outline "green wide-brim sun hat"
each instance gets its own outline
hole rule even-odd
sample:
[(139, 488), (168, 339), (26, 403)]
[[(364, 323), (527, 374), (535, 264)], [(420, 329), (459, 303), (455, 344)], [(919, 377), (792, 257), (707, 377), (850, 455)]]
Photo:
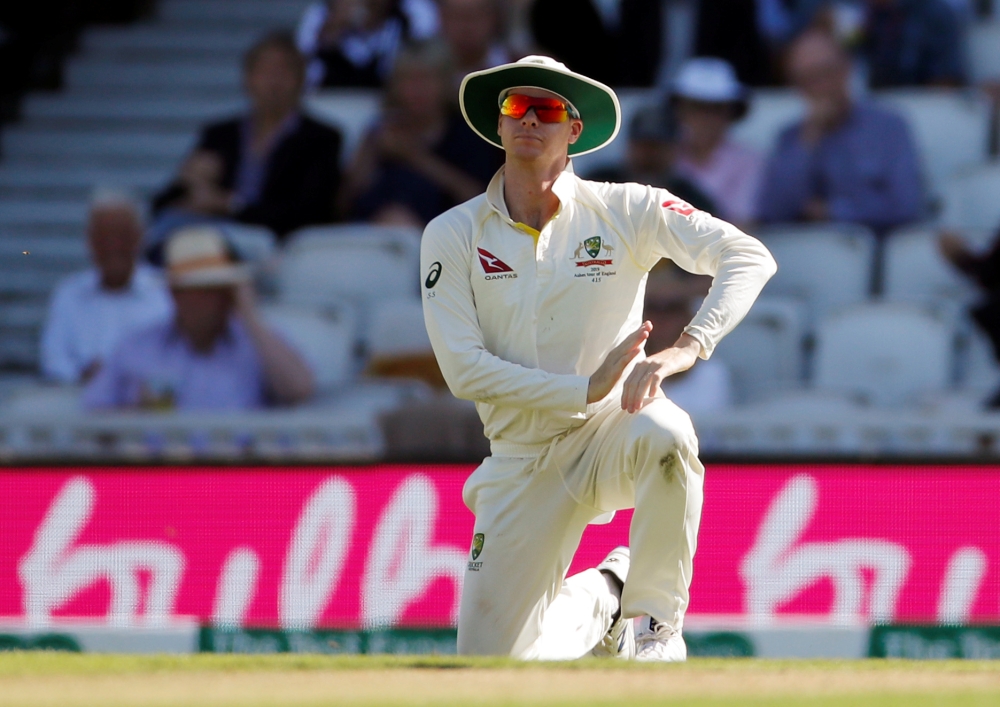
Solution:
[(621, 111), (617, 95), (607, 85), (571, 71), (565, 65), (548, 57), (529, 56), (515, 62), (468, 74), (461, 83), (459, 100), (463, 116), (472, 129), (485, 140), (502, 148), (502, 143), (497, 132), (499, 113), (499, 98), (502, 92), (515, 87), (534, 87), (554, 92), (569, 101), (578, 112), (583, 123), (583, 130), (577, 141), (569, 146), (568, 152), (570, 156), (582, 155), (598, 150), (611, 142), (620, 131)]

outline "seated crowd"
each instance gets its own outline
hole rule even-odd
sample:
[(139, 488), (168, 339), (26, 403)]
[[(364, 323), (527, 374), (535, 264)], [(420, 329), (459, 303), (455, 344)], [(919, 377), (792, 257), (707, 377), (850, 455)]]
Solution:
[[(960, 47), (961, 18), (945, 0), (870, 0), (853, 3), (854, 13), (837, 12), (826, 0), (702, 0), (698, 5), (694, 56), (667, 76), (660, 1), (570, 2), (566, 0), (328, 0), (308, 7), (295, 34), (278, 32), (264, 37), (247, 52), (242, 68), (248, 112), (206, 126), (173, 180), (154, 197), (148, 226), (139, 207), (121, 195), (101, 194), (93, 202), (87, 231), (94, 268), (64, 280), (53, 294), (42, 343), (42, 370), (50, 380), (86, 384), (84, 404), (91, 408), (245, 409), (302, 402), (313, 394), (313, 376), (300, 354), (262, 323), (247, 270), (233, 259), (221, 226), (233, 222), (265, 226), (280, 242), (305, 225), (356, 222), (422, 227), (439, 213), (481, 193), (504, 156), (470, 131), (457, 108), (457, 88), (464, 74), (534, 52), (553, 54), (573, 68), (617, 86), (667, 87), (659, 101), (639, 108), (626, 128), (627, 149), (622, 163), (602, 165), (583, 176), (602, 181), (636, 181), (666, 187), (678, 197), (751, 231), (761, 225), (828, 221), (864, 224), (879, 236), (928, 216), (919, 155), (903, 118), (858, 96), (855, 85), (860, 65), (871, 87), (961, 85), (966, 78)], [(328, 87), (381, 89), (381, 112), (352, 155), (344, 155), (342, 134), (305, 114), (304, 92)], [(752, 87), (786, 82), (805, 100), (805, 116), (782, 129), (770, 154), (760, 154), (732, 139), (732, 128), (753, 109)], [(662, 272), (651, 276), (647, 304), (655, 335), (669, 337), (688, 317), (704, 283)], [(668, 385), (687, 409), (721, 410), (733, 401), (724, 366), (705, 362)], [(995, 255), (975, 256), (954, 239), (942, 239), (942, 253), (991, 293), (976, 320), (1000, 342)], [(748, 28), (747, 39), (724, 46), (726, 37)]]

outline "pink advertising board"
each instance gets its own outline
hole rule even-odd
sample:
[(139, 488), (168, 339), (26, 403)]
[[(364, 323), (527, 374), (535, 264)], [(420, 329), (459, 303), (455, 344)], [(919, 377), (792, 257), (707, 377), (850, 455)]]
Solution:
[[(159, 623), (179, 616), (234, 626), (309, 628), (453, 625), (472, 534), (473, 518), (460, 499), (469, 466), (378, 466), (351, 468), (237, 468), (7, 469), (0, 473), (0, 616), (37, 625), (77, 616), (119, 625)], [(706, 499), (692, 590), (691, 615), (722, 614), (761, 618), (803, 614), (849, 621), (1000, 622), (1000, 469), (977, 467), (868, 467), (851, 465), (753, 466), (709, 466), (706, 481)], [(611, 547), (627, 542), (630, 513), (620, 513), (611, 524), (589, 528), (571, 571), (595, 565)]]

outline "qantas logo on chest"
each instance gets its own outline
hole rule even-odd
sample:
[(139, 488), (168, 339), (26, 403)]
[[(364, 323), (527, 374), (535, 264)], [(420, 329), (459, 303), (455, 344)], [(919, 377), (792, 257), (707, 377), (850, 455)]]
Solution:
[(518, 276), (510, 266), (488, 251), (482, 248), (477, 248), (479, 260), (485, 274), (487, 280), (514, 279)]

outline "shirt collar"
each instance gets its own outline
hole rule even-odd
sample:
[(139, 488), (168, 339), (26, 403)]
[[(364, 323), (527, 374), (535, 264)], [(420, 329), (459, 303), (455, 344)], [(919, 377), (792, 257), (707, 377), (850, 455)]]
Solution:
[(137, 280), (140, 276), (141, 263), (136, 263), (131, 276), (127, 284), (122, 289), (115, 291), (110, 291), (105, 289), (102, 284), (101, 275), (100, 271), (95, 267), (91, 267), (87, 281), (87, 287), (92, 294), (111, 297), (119, 297), (132, 295), (137, 292)]
[[(514, 223), (509, 214), (504, 197), (505, 166), (502, 166), (490, 181), (486, 191), (486, 199), (491, 208), (495, 211), (508, 223), (537, 237), (537, 232), (524, 224)], [(566, 166), (554, 182), (552, 188), (553, 192), (559, 200), (560, 204), (552, 220), (558, 217), (564, 206), (576, 195), (578, 179), (575, 175), (572, 160), (568, 160)]]

